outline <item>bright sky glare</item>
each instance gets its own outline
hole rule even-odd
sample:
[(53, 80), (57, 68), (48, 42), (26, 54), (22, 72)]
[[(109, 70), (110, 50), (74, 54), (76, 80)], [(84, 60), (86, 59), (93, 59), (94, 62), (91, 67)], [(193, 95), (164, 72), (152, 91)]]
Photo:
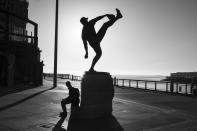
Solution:
[[(196, 51), (197, 47), (197, 14), (197, 0), (68, 0), (59, 0), (60, 5), (59, 10), (59, 27), (58, 60), (58, 73), (69, 73), (80, 74), (89, 69), (94, 53), (89, 45), (89, 56), (88, 60), (84, 59), (85, 52), (81, 38), (81, 32), (82, 26), (79, 21), (82, 16), (89, 17), (90, 19), (104, 14), (116, 13), (114, 8), (119, 8), (123, 14), (123, 18), (115, 23), (107, 32), (105, 37), (101, 43), (103, 53), (101, 58), (95, 67), (96, 70), (108, 72), (112, 74), (150, 75), (168, 75), (172, 72), (191, 71), (197, 71), (197, 55)], [(55, 0), (29, 0), (29, 18), (39, 24), (39, 46), (42, 51), (41, 55), (45, 65), (44, 68), (44, 72), (53, 72), (54, 35), (55, 9)], [(96, 30), (108, 19), (104, 19), (96, 25)]]

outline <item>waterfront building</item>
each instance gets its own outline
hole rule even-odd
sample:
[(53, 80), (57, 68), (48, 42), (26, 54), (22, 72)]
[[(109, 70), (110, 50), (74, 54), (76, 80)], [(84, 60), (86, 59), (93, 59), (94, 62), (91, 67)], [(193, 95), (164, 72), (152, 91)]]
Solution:
[(183, 83), (190, 83), (197, 84), (197, 72), (178, 72), (174, 73), (171, 73), (170, 76), (168, 76), (165, 80), (174, 82)]
[(197, 72), (177, 72), (175, 73), (171, 73), (170, 77), (175, 78), (180, 77), (188, 79), (192, 79), (197, 78)]
[(38, 30), (38, 24), (33, 21), (28, 19), (28, 6), (29, 4), (27, 0), (0, 0), (0, 87), (13, 86), (13, 85), (22, 84), (41, 85), (42, 83), (43, 63), (40, 59), (40, 54), (41, 50), (38, 47), (38, 36), (37, 38)]

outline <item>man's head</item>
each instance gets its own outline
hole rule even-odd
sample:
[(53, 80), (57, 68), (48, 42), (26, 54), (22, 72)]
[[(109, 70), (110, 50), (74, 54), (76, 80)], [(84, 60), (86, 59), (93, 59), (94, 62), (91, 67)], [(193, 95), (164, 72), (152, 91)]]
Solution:
[(80, 22), (84, 25), (88, 22), (88, 18), (84, 17), (83, 16), (80, 20)]
[(72, 87), (70, 81), (68, 81), (67, 80), (66, 85), (68, 88), (68, 89)]

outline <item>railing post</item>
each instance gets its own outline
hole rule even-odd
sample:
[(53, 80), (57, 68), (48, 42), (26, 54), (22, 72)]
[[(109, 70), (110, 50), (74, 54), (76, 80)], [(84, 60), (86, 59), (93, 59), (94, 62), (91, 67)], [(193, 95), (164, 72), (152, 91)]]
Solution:
[(192, 83), (190, 86), (190, 93), (193, 94), (194, 94), (193, 91), (194, 85)]
[(129, 80), (129, 89), (131, 86), (131, 80)]
[(193, 83), (193, 88), (192, 89), (193, 95), (197, 95), (197, 85), (195, 83), (195, 87)]
[(113, 82), (114, 86), (116, 86), (116, 77), (114, 77)]
[(122, 79), (122, 87), (124, 87), (124, 79)]
[(155, 92), (157, 89), (157, 82), (155, 80)]
[(189, 94), (187, 92), (187, 82), (185, 85), (185, 94)]
[(118, 79), (118, 86), (120, 86), (119, 83), (120, 83), (120, 79)]
[(168, 92), (168, 82), (166, 82), (166, 92)]
[(138, 80), (136, 80), (136, 86), (138, 89)]
[(145, 81), (145, 91), (147, 88), (147, 81)]
[(178, 83), (176, 83), (176, 93), (178, 93)]
[(173, 93), (174, 91), (174, 84), (171, 80), (170, 87), (170, 92)]

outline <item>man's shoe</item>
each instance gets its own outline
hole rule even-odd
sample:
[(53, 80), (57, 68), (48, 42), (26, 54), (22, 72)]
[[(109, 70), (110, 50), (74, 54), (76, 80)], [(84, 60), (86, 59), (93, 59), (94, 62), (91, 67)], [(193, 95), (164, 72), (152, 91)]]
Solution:
[(118, 19), (123, 17), (119, 9), (116, 8), (117, 13), (116, 18)]
[(59, 117), (67, 117), (67, 112), (61, 112), (59, 115)]
[(96, 73), (96, 71), (94, 69), (90, 68), (88, 72), (91, 73)]

